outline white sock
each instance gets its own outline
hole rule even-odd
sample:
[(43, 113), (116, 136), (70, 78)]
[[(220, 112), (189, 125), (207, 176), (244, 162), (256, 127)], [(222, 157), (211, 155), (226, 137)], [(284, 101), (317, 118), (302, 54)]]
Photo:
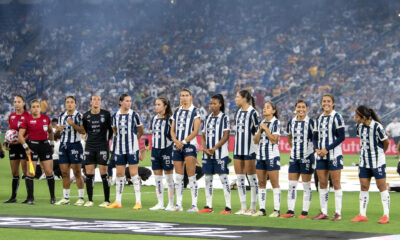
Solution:
[(289, 186), (287, 199), (288, 205), (288, 210), (290, 211), (294, 211), (297, 195), (297, 189), (296, 191), (298, 181), (295, 181), (289, 180)]
[(164, 191), (163, 184), (163, 176), (161, 175), (154, 175), (156, 188), (156, 194), (158, 202), (161, 206), (164, 206), (163, 197), (163, 189)]
[(359, 195), (360, 205), (360, 215), (365, 217), (366, 215), (367, 207), (369, 200), (369, 192), (367, 191), (360, 191), (360, 197)]
[(166, 174), (165, 176), (168, 188), (168, 200), (169, 198), (168, 206), (174, 206), (174, 197), (175, 191), (173, 178), (173, 174)]
[(381, 195), (381, 199), (384, 211), (384, 215), (385, 215), (389, 218), (390, 201), (390, 196), (388, 190), (386, 190), (380, 193)]
[(70, 189), (63, 189), (63, 193), (64, 199), (65, 199), (69, 200), (70, 196)]
[(207, 174), (205, 176), (205, 188), (206, 202), (206, 206), (209, 206), (207, 207), (212, 208), (212, 204), (213, 186), (213, 175)]
[(133, 175), (132, 181), (135, 194), (136, 199), (136, 203), (140, 203), (141, 205), (141, 183), (139, 177), (139, 175), (135, 175), (134, 177)]
[(329, 193), (328, 189), (321, 189), (319, 190), (320, 202), (321, 212), (326, 215), (327, 215), (327, 207), (328, 203)]
[(120, 204), (121, 204), (122, 194), (125, 182), (125, 178), (123, 177), (116, 177), (116, 199), (115, 201)]
[(195, 174), (194, 176), (189, 177), (189, 185), (191, 190), (192, 202), (192, 206), (196, 206), (197, 207), (198, 190), (198, 186)]
[(303, 196), (303, 211), (308, 212), (309, 210), (310, 205), (312, 196), (312, 191), (310, 182), (303, 182), (303, 187), (304, 191)]
[(84, 199), (84, 188), (80, 189), (78, 189), (78, 195), (80, 199)]
[(243, 174), (237, 174), (237, 184), (239, 197), (241, 205), (241, 209), (245, 209), (247, 208), (246, 203), (246, 192), (245, 179), (245, 175)]
[(260, 210), (263, 209), (265, 210), (266, 197), (266, 193), (267, 193), (265, 188), (260, 188), (259, 191), (259, 208)]
[(182, 206), (182, 200), (184, 184), (183, 181), (184, 175), (178, 174), (176, 174), (175, 177), (175, 185), (177, 202), (175, 203), (179, 206)]
[(226, 204), (226, 208), (227, 207), (231, 209), (231, 192), (228, 180), (227, 174), (220, 174), (219, 176), (223, 187), (224, 195)]
[(274, 203), (274, 211), (279, 211), (280, 209), (280, 204), (281, 192), (280, 188), (273, 188), (273, 193), (274, 197), (273, 195)]
[(335, 190), (335, 213), (339, 214), (339, 215), (341, 214), (342, 204), (343, 193), (342, 189), (338, 189), (340, 190)]
[(251, 174), (253, 175), (248, 175), (251, 189), (251, 204), (250, 208), (251, 210), (255, 210), (256, 208), (257, 200), (258, 190), (258, 186), (257, 175), (255, 174)]

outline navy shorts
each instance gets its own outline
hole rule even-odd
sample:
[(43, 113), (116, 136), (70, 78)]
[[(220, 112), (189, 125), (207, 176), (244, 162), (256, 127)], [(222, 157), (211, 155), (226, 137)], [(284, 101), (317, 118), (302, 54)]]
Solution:
[(204, 174), (229, 174), (229, 170), (228, 166), (231, 161), (232, 160), (228, 157), (226, 157), (222, 159), (203, 159), (202, 162), (202, 170)]
[(172, 157), (172, 145), (164, 149), (159, 149), (153, 148), (151, 152), (151, 156), (152, 170), (163, 170), (168, 171), (173, 170)]
[(259, 158), (256, 162), (256, 169), (259, 170), (264, 170), (269, 171), (280, 170), (280, 157), (275, 157), (274, 159), (266, 160), (259, 160)]
[(83, 159), (83, 148), (81, 143), (79, 142), (75, 142), (77, 143), (64, 143), (60, 144), (59, 151), (59, 163), (62, 164), (81, 164)]
[(334, 160), (317, 160), (316, 169), (319, 170), (339, 170), (343, 169), (343, 156), (339, 156)]
[(307, 158), (303, 159), (296, 159), (290, 158), (289, 165), (289, 173), (311, 174), (313, 174), (314, 170), (315, 159), (314, 154), (310, 154)]
[(131, 154), (114, 154), (115, 165), (117, 166), (122, 165), (127, 165), (125, 164), (131, 165), (135, 165), (139, 163), (139, 150), (135, 152), (137, 153)]
[(197, 149), (194, 145), (187, 143), (189, 144), (185, 144), (183, 148), (179, 151), (176, 150), (174, 145), (174, 149), (172, 152), (172, 160), (175, 161), (184, 161), (184, 158), (188, 156), (192, 156), (196, 158), (197, 158)]
[(253, 153), (249, 155), (235, 155), (233, 156), (234, 160), (255, 160), (256, 158), (256, 153)]
[(26, 160), (27, 158), (26, 152), (22, 145), (23, 144), (9, 144), (10, 151), (9, 152), (9, 159), (12, 160)]
[(380, 167), (376, 168), (371, 168), (359, 167), (359, 178), (370, 178), (374, 177), (376, 179), (382, 179), (386, 178), (386, 173), (385, 168), (386, 170), (386, 164)]

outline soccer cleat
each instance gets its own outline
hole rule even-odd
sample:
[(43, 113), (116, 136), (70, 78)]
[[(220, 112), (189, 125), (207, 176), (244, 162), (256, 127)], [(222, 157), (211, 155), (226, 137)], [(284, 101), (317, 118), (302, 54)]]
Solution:
[(32, 199), (27, 199), (23, 201), (22, 204), (34, 205), (34, 200)]
[(191, 208), (186, 211), (186, 212), (191, 213), (195, 213), (199, 212), (198, 208), (196, 207), (198, 206), (192, 205)]
[(222, 211), (221, 212), (222, 215), (231, 214), (232, 212), (233, 211), (229, 208), (227, 207)]
[(298, 216), (298, 219), (304, 219), (308, 218), (308, 212), (306, 211), (302, 211), (301, 215)]
[(334, 217), (330, 220), (335, 221), (340, 221), (341, 219), (341, 215), (337, 213), (335, 213)]
[(148, 210), (154, 211), (157, 210), (164, 210), (165, 209), (163, 205), (159, 203), (157, 204), (153, 207)]
[(246, 211), (243, 215), (250, 216), (257, 213), (257, 210), (253, 209), (250, 209)]
[(380, 224), (385, 224), (389, 223), (389, 218), (385, 215), (383, 216), (382, 217), (378, 222)]
[(88, 201), (82, 206), (87, 207), (93, 207), (94, 205), (95, 204), (91, 201)]
[(174, 207), (175, 206), (171, 205), (167, 204), (169, 205), (165, 208), (165, 211), (173, 211)]
[(243, 215), (248, 211), (246, 209), (242, 209), (236, 212), (235, 211), (235, 215)]
[(122, 208), (122, 204), (115, 201), (116, 202), (114, 202), (108, 206), (104, 207), (108, 209), (117, 208)]
[(16, 203), (17, 201), (17, 199), (15, 198), (11, 198), (7, 200), (2, 203)]
[(80, 198), (73, 204), (76, 206), (83, 206), (84, 204), (84, 200)]
[(138, 210), (142, 209), (142, 204), (137, 202), (136, 202), (135, 207), (134, 205), (133, 210)]
[(168, 209), (168, 208), (165, 210), (170, 211), (183, 211), (183, 207), (177, 204), (175, 205), (177, 206), (170, 208), (172, 209)]
[(255, 213), (250, 216), (254, 217), (261, 216), (266, 216), (265, 209), (264, 211), (260, 210)]
[(27, 203), (29, 199), (26, 199), (20, 203), (24, 204), (28, 204)]
[(367, 218), (366, 216), (362, 216), (359, 214), (350, 221), (352, 222), (367, 222)]
[(62, 198), (62, 199), (55, 203), (54, 205), (58, 205), (56, 206), (61, 205), (69, 205), (70, 204), (70, 200), (68, 199)]
[(197, 212), (200, 213), (212, 213), (213, 212), (213, 208), (208, 208), (210, 207), (206, 206), (201, 210)]
[(316, 216), (311, 219), (313, 220), (322, 220), (329, 219), (329, 216), (325, 214), (323, 214), (322, 212), (320, 213)]
[(288, 211), (288, 212), (280, 216), (280, 218), (291, 218), (295, 217), (295, 215), (293, 211)]
[(50, 199), (50, 204), (55, 204), (56, 202), (56, 198), (54, 197)]
[(274, 212), (272, 212), (269, 216), (269, 217), (274, 218), (276, 218), (280, 216), (280, 211), (274, 210)]
[(107, 201), (104, 202), (100, 204), (99, 203), (99, 207), (103, 207), (104, 208), (111, 205), (111, 203)]

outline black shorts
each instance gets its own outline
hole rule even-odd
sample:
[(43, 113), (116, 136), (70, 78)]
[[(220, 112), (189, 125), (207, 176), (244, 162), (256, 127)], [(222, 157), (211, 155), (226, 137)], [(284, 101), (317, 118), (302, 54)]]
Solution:
[(52, 148), (50, 145), (48, 140), (41, 141), (37, 141), (29, 140), (27, 143), (32, 152), (31, 155), (32, 161), (39, 161), (37, 160), (43, 161), (52, 160)]
[(101, 150), (99, 151), (84, 151), (84, 164), (86, 165), (90, 165), (95, 164), (107, 166), (108, 165), (109, 155), (109, 151), (107, 150)]
[(23, 144), (9, 144), (10, 151), (9, 152), (9, 159), (12, 160), (18, 160), (23, 159), (21, 160), (26, 160), (27, 156), (26, 157), (26, 152), (22, 145)]

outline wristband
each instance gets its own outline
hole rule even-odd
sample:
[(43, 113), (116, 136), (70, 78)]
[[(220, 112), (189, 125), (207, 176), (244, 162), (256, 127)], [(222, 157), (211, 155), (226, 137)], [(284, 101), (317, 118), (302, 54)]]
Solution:
[(187, 144), (186, 140), (183, 140), (182, 143), (186, 145)]
[(24, 143), (23, 146), (24, 149), (27, 150), (29, 148), (27, 143)]

